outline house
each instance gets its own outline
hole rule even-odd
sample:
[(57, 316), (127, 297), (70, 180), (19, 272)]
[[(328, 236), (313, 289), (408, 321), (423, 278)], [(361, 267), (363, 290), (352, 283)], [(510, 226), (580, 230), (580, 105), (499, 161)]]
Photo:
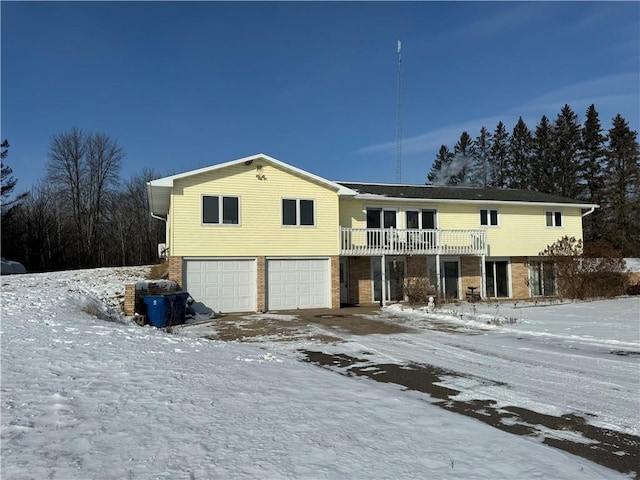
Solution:
[(398, 301), (405, 299), (407, 285), (417, 281), (430, 282), (443, 296), (463, 300), (472, 287), (483, 298), (521, 299), (555, 294), (554, 271), (538, 254), (564, 235), (582, 238), (582, 218), (598, 207), (554, 195), (519, 190), (359, 183), (330, 181), (263, 154), (259, 154), (148, 182), (151, 215), (166, 221), (166, 245), (170, 276), (196, 300), (218, 311), (229, 312), (280, 310), (329, 307), (338, 308), (341, 304)]

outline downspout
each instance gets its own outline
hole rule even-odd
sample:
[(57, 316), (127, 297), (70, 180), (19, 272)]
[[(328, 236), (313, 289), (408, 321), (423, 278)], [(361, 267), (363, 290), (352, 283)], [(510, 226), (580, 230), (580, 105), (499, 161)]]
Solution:
[(580, 216), (585, 217), (593, 213), (597, 207), (592, 207), (586, 212), (581, 214), (583, 215)]

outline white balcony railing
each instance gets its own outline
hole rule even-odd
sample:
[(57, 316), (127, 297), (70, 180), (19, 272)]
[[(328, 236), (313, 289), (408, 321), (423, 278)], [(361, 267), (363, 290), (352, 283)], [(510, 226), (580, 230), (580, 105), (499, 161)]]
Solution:
[(486, 255), (488, 251), (485, 230), (441, 230), (395, 229), (341, 228), (341, 255), (350, 256), (393, 255)]

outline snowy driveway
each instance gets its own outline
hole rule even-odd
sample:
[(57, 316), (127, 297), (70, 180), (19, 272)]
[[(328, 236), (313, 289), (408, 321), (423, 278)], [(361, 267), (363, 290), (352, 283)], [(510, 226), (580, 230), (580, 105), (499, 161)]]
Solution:
[[(622, 298), (615, 300), (574, 303), (536, 304), (460, 304), (430, 312), (396, 306), (362, 315), (346, 314), (323, 324), (316, 315), (266, 314), (248, 315), (236, 320), (236, 334), (279, 354), (294, 355), (344, 374), (364, 376), (427, 393), (443, 407), (469, 415), (508, 431), (537, 436), (548, 443), (623, 471), (637, 466), (640, 459), (640, 408), (640, 298)], [(364, 319), (370, 321), (370, 333), (360, 324)]]

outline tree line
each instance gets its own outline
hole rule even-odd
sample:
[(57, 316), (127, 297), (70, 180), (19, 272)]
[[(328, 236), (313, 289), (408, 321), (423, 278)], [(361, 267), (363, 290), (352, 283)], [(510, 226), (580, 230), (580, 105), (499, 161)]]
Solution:
[(564, 105), (554, 121), (543, 115), (532, 131), (520, 117), (512, 131), (508, 132), (503, 122), (499, 122), (492, 133), (483, 125), (474, 139), (465, 130), (451, 151), (447, 145), (441, 145), (427, 177), (427, 184), (470, 186), (486, 188), (518, 188), (554, 194), (601, 206), (583, 220), (585, 243), (606, 242), (625, 256), (640, 257), (640, 152), (636, 131), (631, 130), (627, 121), (619, 114), (614, 117), (610, 128), (605, 132), (601, 124), (595, 105), (588, 107), (583, 124), (569, 105)]
[(123, 148), (106, 134), (75, 128), (52, 137), (46, 157), (46, 175), (28, 191), (14, 196), (16, 182), (6, 161), (10, 146), (6, 139), (2, 144), (2, 256), (21, 263), (30, 271), (40, 271), (109, 266), (141, 265), (154, 263), (158, 258), (157, 244), (165, 239), (165, 222), (150, 217), (146, 183), (160, 176), (151, 169), (145, 169), (125, 181), (121, 176), (122, 161), (126, 155)]

